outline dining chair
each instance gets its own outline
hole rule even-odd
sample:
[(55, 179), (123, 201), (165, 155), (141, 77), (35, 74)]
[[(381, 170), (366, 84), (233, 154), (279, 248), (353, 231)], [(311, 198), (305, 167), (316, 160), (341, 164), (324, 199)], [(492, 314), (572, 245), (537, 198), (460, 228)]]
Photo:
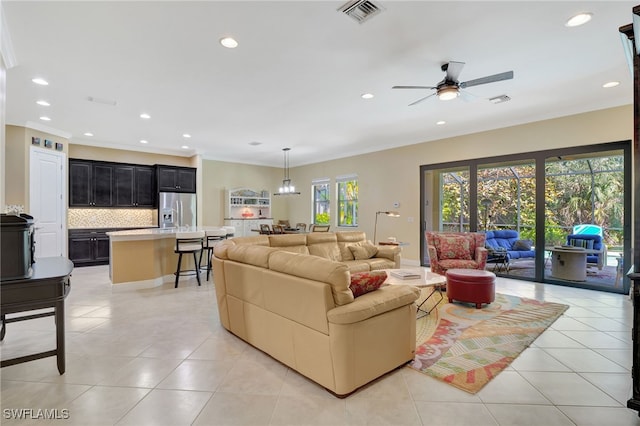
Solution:
[(330, 225), (322, 225), (314, 224), (312, 225), (311, 226), (311, 232), (328, 232), (330, 227)]
[(305, 230), (306, 232), (306, 227), (307, 227), (306, 223), (297, 223), (296, 226), (296, 230), (304, 232)]
[(278, 225), (280, 225), (284, 227), (285, 228), (290, 228), (290, 221), (288, 220), (278, 220), (277, 226)]
[(260, 224), (260, 234), (267, 234), (267, 235), (272, 233), (270, 226), (267, 224)]
[(277, 225), (272, 225), (272, 230), (273, 234), (283, 234), (285, 233), (285, 229), (283, 225), (275, 224)]

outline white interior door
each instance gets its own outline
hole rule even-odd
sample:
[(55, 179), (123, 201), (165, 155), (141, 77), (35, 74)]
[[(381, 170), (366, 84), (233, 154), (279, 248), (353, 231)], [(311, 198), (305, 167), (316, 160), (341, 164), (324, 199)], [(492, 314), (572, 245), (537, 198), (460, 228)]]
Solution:
[(66, 256), (66, 230), (64, 202), (65, 187), (64, 183), (65, 169), (65, 153), (31, 147), (30, 158), (30, 215), (34, 217), (35, 227), (35, 258), (48, 257)]

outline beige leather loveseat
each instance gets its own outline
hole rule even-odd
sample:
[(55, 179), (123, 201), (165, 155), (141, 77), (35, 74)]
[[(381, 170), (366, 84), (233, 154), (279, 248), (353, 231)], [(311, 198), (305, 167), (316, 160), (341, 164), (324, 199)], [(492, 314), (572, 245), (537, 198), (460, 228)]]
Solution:
[[(225, 241), (215, 247), (212, 259), (219, 314), (222, 325), (234, 334), (339, 396), (348, 394), (367, 383), (413, 359), (416, 345), (415, 329), (416, 301), (420, 290), (409, 286), (386, 286), (355, 298), (350, 289), (350, 271), (346, 263), (314, 255), (293, 251), (303, 249), (298, 245), (288, 245), (292, 240), (290, 235), (253, 237), (256, 244), (250, 244), (247, 239), (239, 238)], [(314, 234), (295, 236), (315, 239)], [(265, 238), (271, 243), (267, 247)]]

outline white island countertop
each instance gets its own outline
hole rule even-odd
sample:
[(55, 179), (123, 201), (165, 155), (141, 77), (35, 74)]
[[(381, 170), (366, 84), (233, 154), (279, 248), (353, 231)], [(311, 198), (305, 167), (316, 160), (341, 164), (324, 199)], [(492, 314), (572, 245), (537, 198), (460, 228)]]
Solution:
[(119, 241), (132, 241), (147, 240), (167, 238), (175, 238), (175, 234), (179, 232), (205, 231), (212, 230), (223, 230), (226, 228), (219, 226), (199, 226), (195, 227), (186, 227), (164, 228), (154, 228), (136, 229), (108, 232), (106, 233), (112, 242)]

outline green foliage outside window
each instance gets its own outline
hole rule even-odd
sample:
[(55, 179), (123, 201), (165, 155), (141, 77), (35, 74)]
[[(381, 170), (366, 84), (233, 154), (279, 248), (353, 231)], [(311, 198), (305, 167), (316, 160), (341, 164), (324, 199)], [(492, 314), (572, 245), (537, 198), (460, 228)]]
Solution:
[(338, 222), (338, 226), (350, 226), (354, 227), (358, 225), (358, 180), (350, 180), (348, 181), (338, 182), (338, 214), (339, 218)]
[(330, 202), (329, 183), (319, 183), (313, 185), (313, 212), (314, 224), (330, 224)]
[(330, 217), (328, 213), (319, 213), (315, 215), (314, 222), (315, 224), (322, 225), (329, 224), (330, 222)]
[[(605, 230), (605, 242), (611, 247), (621, 245), (623, 237), (623, 214), (624, 196), (623, 159), (621, 155), (567, 160), (550, 159), (545, 166), (545, 245), (563, 244), (574, 225), (589, 223), (597, 224)], [(535, 240), (535, 191), (535, 167), (532, 163), (482, 168), (478, 170), (477, 205), (479, 230), (510, 229), (519, 229), (521, 239)], [(469, 222), (469, 170), (441, 171), (440, 177), (442, 230), (467, 231)], [(492, 200), (485, 218), (485, 207), (481, 204), (483, 199)]]

